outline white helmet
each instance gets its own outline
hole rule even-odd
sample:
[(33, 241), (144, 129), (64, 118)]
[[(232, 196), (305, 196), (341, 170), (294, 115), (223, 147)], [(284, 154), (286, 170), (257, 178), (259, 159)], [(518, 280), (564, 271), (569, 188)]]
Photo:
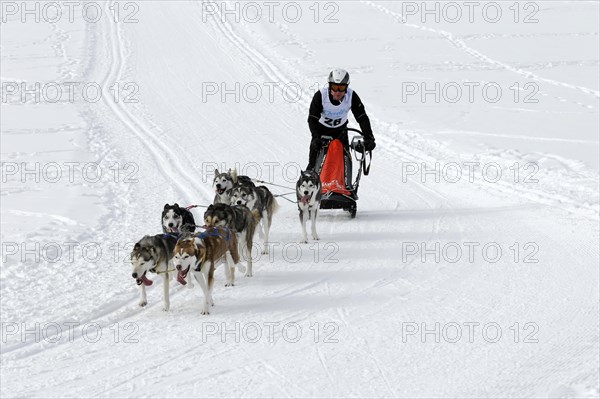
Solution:
[(343, 69), (335, 69), (330, 72), (328, 79), (328, 83), (331, 84), (349, 85), (350, 81), (350, 79), (349, 75), (347, 71)]

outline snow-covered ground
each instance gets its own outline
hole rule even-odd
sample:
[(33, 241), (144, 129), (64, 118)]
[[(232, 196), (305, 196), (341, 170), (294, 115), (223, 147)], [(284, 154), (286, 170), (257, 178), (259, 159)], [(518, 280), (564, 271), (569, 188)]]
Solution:
[[(1, 42), (2, 266), (0, 272), (1, 337), (1, 397), (599, 397), (599, 366), (599, 7), (598, 1), (506, 2), (203, 2), (199, 1), (1, 2)], [(159, 215), (165, 203), (209, 205), (213, 171), (236, 167), (242, 173), (279, 185), (270, 187), (275, 194), (289, 193), (308, 157), (307, 109), (313, 94), (333, 67), (346, 68), (369, 113), (377, 142), (370, 176), (362, 177), (356, 220), (341, 211), (322, 211), (317, 222), (321, 241), (301, 245), (296, 206), (281, 197), (271, 234), (271, 254), (255, 254), (254, 278), (237, 277), (237, 286), (225, 289), (223, 273), (219, 268), (211, 315), (200, 315), (200, 292), (172, 284), (171, 311), (162, 311), (160, 276), (148, 291), (149, 306), (137, 306), (139, 293), (127, 262), (132, 245), (144, 235), (161, 233)], [(201, 221), (202, 207), (192, 212)]]

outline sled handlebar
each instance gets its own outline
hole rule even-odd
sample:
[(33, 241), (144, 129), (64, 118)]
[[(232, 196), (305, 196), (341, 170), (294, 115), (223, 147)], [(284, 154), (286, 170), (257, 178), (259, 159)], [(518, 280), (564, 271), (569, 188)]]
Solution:
[[(320, 137), (322, 140), (329, 141), (333, 141), (334, 139), (334, 137), (333, 136), (323, 135)], [(358, 133), (360, 136), (364, 137), (364, 136), (360, 130), (353, 128), (346, 128), (346, 131), (350, 131)]]
[(361, 133), (363, 132), (359, 130), (354, 128), (346, 128), (347, 131), (352, 131), (358, 133), (362, 136), (365, 136)]
[[(362, 145), (363, 141), (358, 141), (357, 146), (352, 146), (353, 150), (363, 155), (362, 156), (359, 161), (361, 165), (361, 169), (366, 177), (369, 173), (371, 164), (370, 160), (372, 159), (372, 152), (366, 150), (363, 144)], [(357, 133), (363, 138), (365, 137), (360, 130), (352, 128), (347, 128), (347, 131), (352, 131)], [(369, 161), (367, 163), (367, 153), (369, 157)], [(356, 136), (354, 139), (358, 139)], [(355, 140), (353, 140), (353, 145)]]

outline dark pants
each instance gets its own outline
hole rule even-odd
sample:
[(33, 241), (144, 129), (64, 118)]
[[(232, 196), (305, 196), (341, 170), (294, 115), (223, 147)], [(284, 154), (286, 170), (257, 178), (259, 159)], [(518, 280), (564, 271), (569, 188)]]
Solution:
[(306, 169), (314, 169), (318, 154), (322, 147), (322, 136), (329, 136), (334, 138), (332, 139), (339, 139), (342, 143), (345, 150), (345, 154), (347, 153), (349, 145), (349, 141), (347, 131), (344, 126), (342, 129), (329, 129), (320, 131), (318, 136), (313, 135), (310, 145), (309, 156), (309, 162)]

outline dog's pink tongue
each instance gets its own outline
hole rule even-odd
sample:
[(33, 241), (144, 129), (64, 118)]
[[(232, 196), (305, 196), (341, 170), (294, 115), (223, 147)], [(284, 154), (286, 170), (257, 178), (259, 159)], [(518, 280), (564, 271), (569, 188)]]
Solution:
[(141, 280), (144, 285), (149, 286), (153, 284), (153, 281), (148, 279), (144, 273), (139, 279), (140, 280)]
[(177, 280), (180, 284), (185, 285), (187, 284), (187, 281), (185, 279), (187, 275), (187, 272), (182, 270), (180, 270), (177, 275)]
[(307, 204), (308, 204), (310, 200), (310, 196), (306, 195), (301, 198), (301, 202), (306, 205)]

